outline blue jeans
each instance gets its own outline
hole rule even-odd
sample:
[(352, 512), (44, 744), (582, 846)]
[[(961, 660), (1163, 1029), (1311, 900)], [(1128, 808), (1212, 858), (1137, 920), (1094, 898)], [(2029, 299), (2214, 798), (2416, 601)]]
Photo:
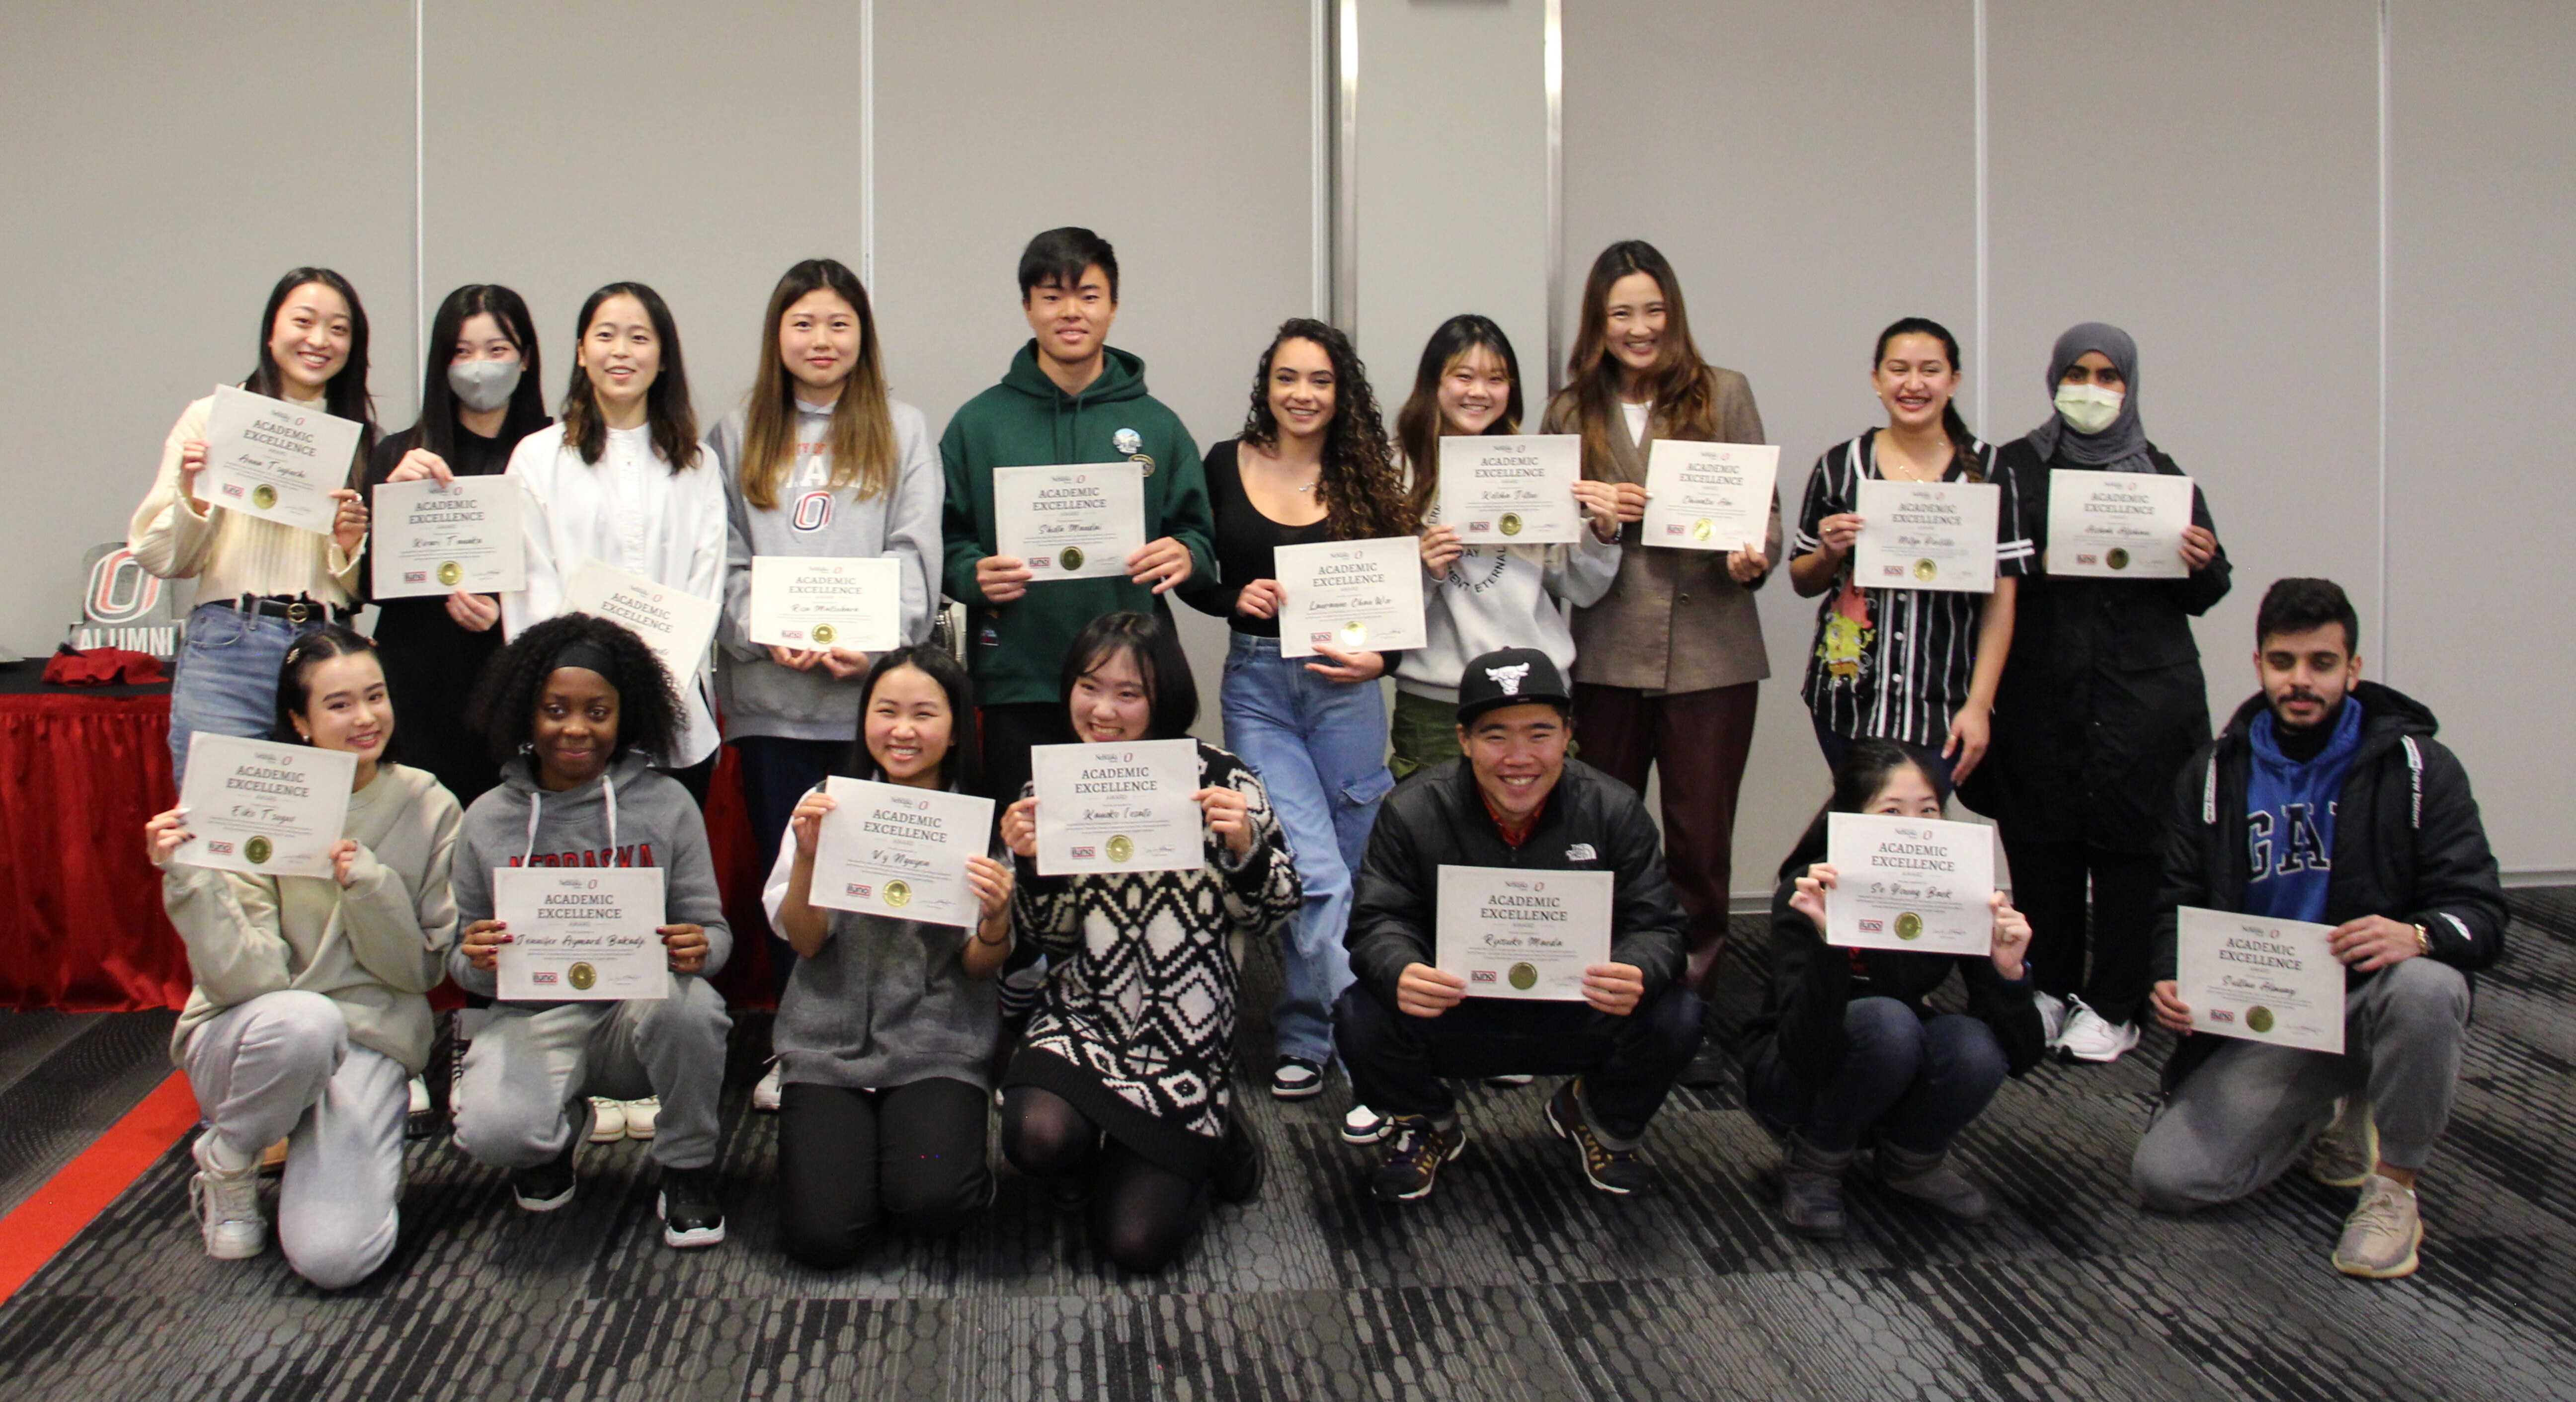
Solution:
[[(1822, 717), (1811, 712), (1811, 722), (1821, 750), (1831, 770), (1839, 771), (1846, 753), (1859, 737), (1844, 736), (1830, 728)], [(1946, 802), (1954, 786), (1953, 772), (1955, 756), (1945, 757), (1941, 754), (1944, 742), (1918, 747), (1935, 768), (1932, 776), (1937, 791)]]
[(1924, 1155), (1945, 1151), (1957, 1134), (1985, 1108), (2007, 1074), (2007, 1063), (1995, 1034), (1983, 1021), (1956, 1013), (1923, 1019), (1904, 1003), (1885, 997), (1862, 997), (1848, 1002), (1844, 1014), (1849, 1047), (1840, 1068), (1820, 1085), (1813, 1085), (1781, 1059), (1776, 1039), (1761, 1050), (1745, 1073), (1746, 1107), (1775, 1134), (1791, 1131), (1812, 1148), (1832, 1154), (1854, 1149), (1873, 1131), (1908, 1152)]
[(265, 737), (275, 729), (280, 675), (286, 653), (296, 637), (324, 626), (327, 615), (296, 624), (272, 615), (243, 613), (225, 603), (196, 605), (188, 617), (185, 639), (175, 665), (168, 734), (174, 782), (183, 783), (190, 738), (197, 731), (247, 738)]
[(1333, 683), (1305, 669), (1310, 659), (1282, 659), (1277, 639), (1235, 633), (1224, 668), (1221, 705), (1226, 746), (1258, 773), (1285, 833), (1305, 893), (1302, 908), (1290, 923), (1282, 992), (1273, 1019), (1278, 1054), (1325, 1066), (1333, 1056), (1331, 1006), (1353, 979), (1344, 942), (1356, 878), (1379, 804), (1395, 782), (1387, 769), (1388, 718), (1377, 683)]

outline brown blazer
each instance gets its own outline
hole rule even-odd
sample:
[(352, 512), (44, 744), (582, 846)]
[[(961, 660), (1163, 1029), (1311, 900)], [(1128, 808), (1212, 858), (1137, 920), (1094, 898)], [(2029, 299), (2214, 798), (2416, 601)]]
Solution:
[[(1726, 570), (1727, 553), (1645, 545), (1638, 524), (1623, 528), (1620, 569), (1609, 593), (1594, 605), (1576, 610), (1570, 622), (1576, 646), (1574, 679), (1579, 682), (1678, 694), (1757, 681), (1771, 675), (1753, 592), (1769, 575), (1749, 587), (1737, 584)], [(1623, 415), (1609, 425), (1607, 454), (1586, 454), (1584, 477), (1616, 483), (1645, 483), (1650, 443), (1670, 429), (1661, 405), (1650, 415), (1645, 441), (1632, 440)], [(1756, 444), (1766, 440), (1748, 380), (1737, 371), (1711, 367), (1717, 441)], [(1580, 433), (1572, 387), (1551, 400), (1541, 433)], [(1781, 558), (1782, 529), (1776, 489), (1764, 549), (1775, 569)]]

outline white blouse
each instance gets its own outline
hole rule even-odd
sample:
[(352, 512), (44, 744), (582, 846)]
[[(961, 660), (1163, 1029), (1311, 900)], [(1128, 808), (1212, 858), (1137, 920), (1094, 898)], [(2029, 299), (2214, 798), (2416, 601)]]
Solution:
[(197, 602), (237, 599), (242, 594), (304, 596), (327, 603), (348, 606), (357, 585), (357, 563), (330, 537), (214, 505), (193, 506), (180, 488), (180, 463), (185, 443), (204, 440), (213, 396), (190, 403), (171, 430), (154, 484), (130, 520), (128, 548), (146, 571), (163, 579), (198, 578)]

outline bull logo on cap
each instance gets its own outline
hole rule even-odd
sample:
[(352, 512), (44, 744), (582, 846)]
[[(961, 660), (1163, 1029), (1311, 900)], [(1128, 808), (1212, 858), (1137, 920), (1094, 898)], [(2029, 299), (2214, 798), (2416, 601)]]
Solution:
[(1486, 669), (1487, 678), (1501, 687), (1505, 696), (1517, 696), (1521, 683), (1531, 669), (1531, 663), (1517, 664)]

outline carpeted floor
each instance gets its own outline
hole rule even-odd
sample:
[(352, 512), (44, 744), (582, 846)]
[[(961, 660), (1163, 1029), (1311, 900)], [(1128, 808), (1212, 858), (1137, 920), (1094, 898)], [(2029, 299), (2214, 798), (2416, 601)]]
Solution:
[[(776, 1122), (747, 1112), (766, 1020), (740, 1019), (726, 1109), (731, 1241), (686, 1255), (661, 1246), (644, 1145), (586, 1149), (577, 1202), (542, 1218), (513, 1210), (500, 1179), (441, 1142), (414, 1145), (400, 1251), (375, 1279), (335, 1296), (305, 1287), (272, 1252), (248, 1264), (209, 1261), (187, 1216), (185, 1148), (175, 1149), (0, 1310), (0, 1397), (56, 1399), (557, 1398), (1822, 1398), (2194, 1398), (2515, 1399), (2576, 1393), (2576, 1081), (2576, 891), (2521, 892), (2508, 963), (2483, 982), (2457, 1117), (2424, 1182), (2428, 1238), (2422, 1272), (2403, 1283), (2350, 1282), (2325, 1263), (2351, 1195), (2289, 1180), (2236, 1207), (2185, 1221), (2143, 1216), (2125, 1184), (2166, 1038), (2112, 1068), (2047, 1066), (2005, 1089), (1962, 1147), (2001, 1209), (1989, 1225), (1962, 1228), (1858, 1189), (1850, 1239), (1824, 1247), (1789, 1238), (1769, 1205), (1776, 1152), (1729, 1090), (1678, 1092), (1648, 1141), (1661, 1191), (1629, 1202), (1592, 1193), (1540, 1115), (1549, 1086), (1467, 1092), (1471, 1144), (1426, 1202), (1377, 1204), (1359, 1184), (1368, 1155), (1337, 1140), (1341, 1090), (1297, 1107), (1244, 1098), (1274, 1157), (1268, 1192), (1248, 1209), (1219, 1208), (1186, 1259), (1160, 1279), (1123, 1279), (1025, 1181), (1006, 1175), (992, 1211), (952, 1242), (884, 1242), (837, 1276), (800, 1269), (775, 1252), (768, 1185)], [(14, 1203), (159, 1076), (167, 1015), (93, 1018), (0, 1017), (0, 1208)], [(1736, 1017), (1745, 1011), (1761, 931), (1738, 920)], [(1273, 982), (1276, 961), (1255, 959), (1249, 982)]]

